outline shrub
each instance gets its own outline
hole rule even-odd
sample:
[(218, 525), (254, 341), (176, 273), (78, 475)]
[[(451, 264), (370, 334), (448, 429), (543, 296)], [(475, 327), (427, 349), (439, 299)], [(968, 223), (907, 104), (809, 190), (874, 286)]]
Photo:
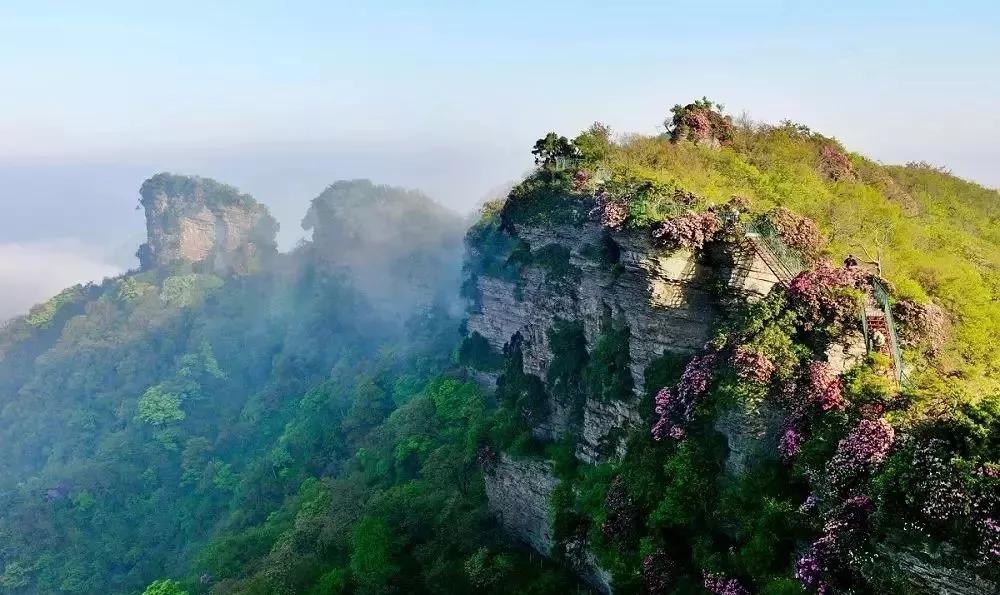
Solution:
[(605, 325), (605, 329), (597, 339), (590, 355), (586, 376), (591, 395), (594, 399), (605, 402), (626, 399), (632, 394), (633, 382), (630, 367), (629, 341), (630, 331), (627, 326), (616, 328), (609, 320)]
[(690, 212), (667, 221), (663, 223), (653, 231), (653, 236), (661, 245), (671, 248), (686, 248), (694, 250), (700, 249), (708, 242), (712, 241), (723, 228), (722, 220), (712, 211), (707, 211), (700, 213)]
[(696, 142), (727, 143), (733, 139), (733, 128), (732, 117), (720, 114), (722, 106), (714, 103), (706, 98), (702, 98), (686, 105), (675, 105), (671, 110), (671, 117), (664, 122), (672, 141), (687, 140)]
[(769, 212), (767, 218), (786, 244), (808, 257), (816, 257), (822, 244), (822, 236), (818, 227), (811, 219), (797, 215), (792, 211), (783, 207), (779, 207)]
[(856, 320), (860, 313), (860, 291), (867, 286), (867, 275), (857, 267), (833, 267), (827, 262), (821, 262), (813, 268), (802, 272), (790, 281), (787, 292), (790, 302), (800, 314), (802, 326), (805, 330), (823, 330), (830, 334), (835, 335), (844, 330), (849, 320)]
[(707, 392), (718, 357), (715, 353), (694, 357), (686, 367), (678, 384), (672, 388), (664, 387), (655, 395), (655, 412), (658, 418), (652, 428), (653, 440), (661, 440), (667, 436), (680, 440), (686, 436), (685, 426), (693, 420), (700, 398)]
[(503, 363), (503, 356), (491, 347), (487, 339), (477, 332), (474, 332), (464, 338), (459, 349), (459, 363), (472, 367), (478, 370), (490, 372), (499, 370)]

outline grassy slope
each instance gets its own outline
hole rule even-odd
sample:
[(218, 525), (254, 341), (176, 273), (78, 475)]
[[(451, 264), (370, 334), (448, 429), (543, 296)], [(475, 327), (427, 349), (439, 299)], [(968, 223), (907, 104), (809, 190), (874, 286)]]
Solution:
[[(925, 302), (930, 299), (946, 309), (953, 322), (951, 337), (935, 363), (938, 374), (927, 374), (920, 383), (926, 388), (946, 389), (961, 401), (995, 391), (1000, 383), (1000, 344), (993, 339), (1000, 334), (1000, 193), (925, 165), (885, 166), (853, 153), (850, 157), (855, 179), (833, 181), (821, 170), (821, 150), (824, 145), (840, 146), (833, 140), (789, 126), (777, 127), (737, 124), (732, 143), (718, 150), (686, 142), (672, 143), (665, 137), (632, 136), (613, 146), (602, 162), (613, 171), (658, 181), (693, 192), (709, 203), (722, 203), (735, 194), (750, 198), (753, 211), (764, 211), (773, 206), (784, 206), (816, 220), (829, 239), (827, 253), (835, 262), (849, 254), (875, 253), (878, 242), (884, 245), (882, 261), (885, 277), (893, 284), (896, 297)], [(651, 204), (645, 209), (655, 219), (669, 213), (671, 206)]]

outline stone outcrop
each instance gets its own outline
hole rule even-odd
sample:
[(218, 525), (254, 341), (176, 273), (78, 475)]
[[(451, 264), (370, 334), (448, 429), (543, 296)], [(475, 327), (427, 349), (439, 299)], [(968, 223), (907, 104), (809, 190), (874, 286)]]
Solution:
[[(516, 235), (535, 252), (553, 244), (569, 249), (569, 264), (579, 270), (579, 280), (571, 284), (550, 281), (545, 267), (534, 265), (525, 266), (518, 283), (486, 276), (478, 278), (479, 308), (469, 319), (468, 330), (483, 335), (498, 352), (517, 332), (523, 337), (524, 371), (544, 378), (552, 357), (547, 335), (556, 320), (580, 321), (589, 346), (593, 347), (606, 320), (629, 327), (630, 370), (636, 393), (627, 401), (604, 403), (589, 399), (584, 406), (584, 419), (577, 456), (587, 462), (595, 462), (607, 451), (616, 452), (622, 445), (605, 443), (614, 430), (626, 428), (640, 420), (638, 407), (647, 365), (666, 352), (693, 353), (705, 346), (715, 310), (711, 288), (716, 272), (685, 249), (668, 253), (653, 247), (647, 235), (640, 232), (616, 232), (604, 238), (605, 231), (594, 222), (578, 226), (517, 226)], [(536, 435), (555, 440), (563, 434), (569, 419), (559, 402), (549, 407), (553, 414)], [(620, 258), (614, 267), (594, 256), (608, 240), (613, 241)]]
[(502, 453), (485, 475), (486, 494), (492, 511), (505, 531), (545, 555), (551, 554), (554, 544), (550, 506), (550, 497), (558, 482), (552, 473), (550, 464), (546, 461), (532, 460), (516, 460)]
[[(725, 286), (748, 299), (760, 299), (780, 280), (759, 255), (744, 243), (719, 245), (698, 255), (685, 249), (670, 251), (654, 246), (648, 233), (640, 231), (609, 231), (593, 221), (580, 224), (514, 225), (513, 235), (535, 255), (554, 246), (569, 257), (570, 279), (556, 278), (545, 264), (531, 259), (518, 272), (517, 279), (477, 276), (475, 307), (467, 323), (468, 332), (481, 334), (497, 352), (519, 334), (524, 371), (544, 379), (554, 357), (547, 334), (557, 320), (580, 323), (589, 349), (593, 349), (606, 324), (629, 327), (629, 369), (634, 391), (627, 399), (608, 401), (586, 398), (582, 405), (582, 422), (574, 414), (574, 404), (550, 398), (547, 417), (533, 427), (533, 436), (543, 441), (556, 441), (576, 429), (576, 458), (588, 464), (623, 455), (627, 433), (642, 424), (641, 404), (647, 366), (665, 353), (694, 354), (705, 347), (717, 312), (719, 286)], [(549, 497), (558, 482), (552, 475), (550, 463), (542, 461), (516, 461), (503, 455), (486, 477), (490, 505), (503, 528), (541, 554), (550, 555), (555, 544), (552, 538)], [(731, 452), (727, 466), (735, 473), (761, 454), (761, 440), (777, 442), (776, 414), (728, 416), (720, 429), (728, 438)], [(572, 562), (577, 575), (599, 592), (611, 593), (611, 576), (598, 565), (584, 543), (568, 543), (563, 557)]]
[(239, 193), (236, 189), (205, 178), (158, 174), (145, 182), (140, 191), (140, 201), (145, 210), (147, 229), (147, 243), (140, 247), (138, 254), (143, 268), (168, 265), (179, 261), (206, 264), (212, 271), (220, 273), (246, 272), (259, 254), (274, 252), (277, 224), (266, 208), (248, 195)]
[(891, 549), (887, 548), (883, 551), (896, 563), (915, 593), (927, 595), (992, 595), (1000, 592), (1000, 586), (984, 579), (969, 570), (963, 568), (960, 561), (955, 559), (955, 554), (946, 547), (941, 552), (935, 553), (909, 548)]
[[(558, 545), (554, 539), (552, 514), (550, 504), (552, 493), (558, 483), (554, 476), (549, 462), (540, 460), (520, 460), (501, 454), (485, 475), (486, 494), (493, 512), (501, 526), (506, 532), (544, 555), (551, 556)], [(612, 576), (602, 568), (583, 542), (572, 542), (565, 545), (564, 557), (583, 580), (600, 593), (612, 593)]]
[(762, 405), (752, 410), (746, 410), (739, 406), (735, 406), (721, 413), (715, 420), (715, 429), (726, 438), (728, 449), (725, 465), (725, 472), (728, 477), (738, 477), (756, 462), (775, 456), (783, 421), (787, 416), (783, 413)]

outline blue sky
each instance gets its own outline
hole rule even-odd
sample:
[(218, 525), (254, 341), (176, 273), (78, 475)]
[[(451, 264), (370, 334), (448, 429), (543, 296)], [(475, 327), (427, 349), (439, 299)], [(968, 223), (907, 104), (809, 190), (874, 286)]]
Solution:
[(0, 15), (0, 245), (74, 241), (107, 263), (123, 263), (143, 230), (141, 217), (133, 210), (138, 184), (149, 174), (163, 170), (209, 175), (242, 187), (270, 205), (282, 223), (285, 246), (302, 236), (297, 223), (309, 199), (337, 178), (362, 177), (420, 188), (451, 207), (467, 211), (495, 188), (519, 175), (530, 165), (530, 143), (550, 128), (569, 135), (600, 119), (620, 132), (655, 132), (672, 104), (705, 95), (725, 104), (729, 112), (767, 121), (791, 118), (842, 140), (850, 148), (887, 162), (929, 161), (990, 186), (1000, 186), (1000, 3), (990, 2), (561, 2), (143, 2), (36, 2), (4, 1)]

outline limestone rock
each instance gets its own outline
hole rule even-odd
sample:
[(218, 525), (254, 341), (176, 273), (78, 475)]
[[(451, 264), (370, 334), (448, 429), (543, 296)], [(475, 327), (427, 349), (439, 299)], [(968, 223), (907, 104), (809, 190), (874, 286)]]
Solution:
[[(579, 282), (568, 286), (548, 282), (545, 269), (532, 265), (524, 268), (519, 283), (488, 277), (478, 277), (479, 307), (468, 322), (468, 332), (478, 332), (499, 352), (516, 332), (523, 336), (524, 371), (544, 378), (553, 355), (548, 344), (547, 333), (557, 319), (581, 322), (589, 347), (594, 344), (607, 317), (630, 328), (630, 369), (636, 394), (630, 399), (615, 403), (586, 402), (584, 409), (584, 421), (577, 456), (588, 463), (600, 460), (603, 454), (618, 452), (622, 444), (607, 444), (617, 429), (624, 429), (641, 420), (638, 408), (647, 365), (666, 351), (692, 353), (704, 347), (715, 311), (710, 287), (716, 273), (687, 250), (668, 253), (654, 247), (646, 234), (639, 232), (616, 232), (610, 237), (619, 251), (619, 264), (613, 268), (592, 256), (605, 239), (602, 227), (589, 221), (581, 226), (517, 226), (516, 234), (534, 252), (554, 243), (570, 250), (570, 264), (580, 270)], [(535, 430), (538, 437), (555, 441), (565, 432), (568, 421), (565, 407), (553, 402), (551, 418)]]
[(993, 595), (1000, 592), (1000, 586), (984, 579), (962, 567), (947, 548), (937, 554), (912, 548), (885, 549), (884, 552), (895, 561), (916, 593), (931, 595)]
[(840, 375), (863, 361), (867, 354), (864, 338), (860, 333), (851, 332), (827, 348), (826, 355), (828, 365), (832, 373)]
[(141, 247), (138, 254), (143, 268), (168, 265), (175, 262), (205, 263), (215, 272), (226, 274), (234, 272), (245, 272), (259, 252), (274, 252), (277, 224), (264, 206), (234, 188), (205, 178), (159, 174), (145, 181), (140, 191), (140, 202), (145, 210), (148, 242)]
[(762, 405), (752, 409), (745, 409), (740, 406), (735, 406), (721, 413), (715, 420), (715, 429), (725, 436), (729, 448), (725, 463), (725, 474), (730, 477), (737, 477), (743, 474), (754, 462), (775, 457), (777, 453), (777, 446), (780, 439), (781, 425), (786, 416), (781, 412)]
[(485, 487), (491, 510), (506, 532), (522, 541), (543, 555), (551, 554), (554, 543), (552, 531), (552, 516), (550, 508), (550, 496), (558, 481), (552, 473), (550, 462), (535, 460), (516, 460), (505, 454), (500, 454), (496, 463), (485, 475)]

